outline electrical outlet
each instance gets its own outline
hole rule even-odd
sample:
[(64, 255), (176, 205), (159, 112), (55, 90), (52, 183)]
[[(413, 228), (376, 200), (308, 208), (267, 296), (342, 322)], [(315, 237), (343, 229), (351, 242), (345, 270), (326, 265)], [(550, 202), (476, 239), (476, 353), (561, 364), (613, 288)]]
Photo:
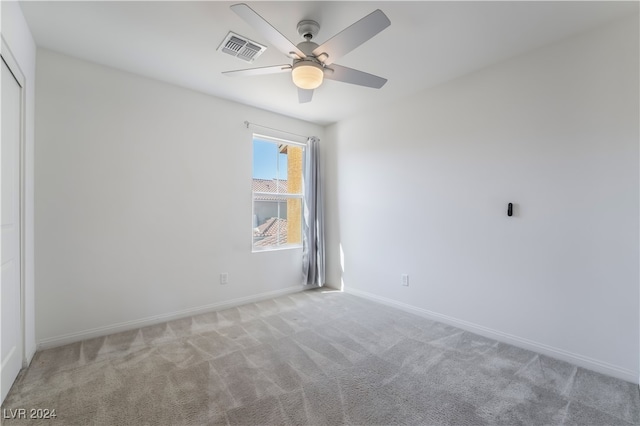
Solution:
[(228, 283), (228, 273), (225, 272), (220, 274), (220, 284), (223, 285), (229, 284)]
[(401, 282), (403, 286), (409, 286), (409, 275), (407, 274), (402, 274), (401, 277)]

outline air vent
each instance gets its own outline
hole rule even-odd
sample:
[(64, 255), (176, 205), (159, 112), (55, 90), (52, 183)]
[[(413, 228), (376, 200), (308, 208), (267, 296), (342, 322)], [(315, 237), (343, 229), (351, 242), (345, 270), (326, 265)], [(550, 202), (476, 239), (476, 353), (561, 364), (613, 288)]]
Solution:
[(219, 47), (218, 50), (236, 57), (246, 62), (251, 63), (265, 51), (266, 47), (237, 34), (229, 32)]

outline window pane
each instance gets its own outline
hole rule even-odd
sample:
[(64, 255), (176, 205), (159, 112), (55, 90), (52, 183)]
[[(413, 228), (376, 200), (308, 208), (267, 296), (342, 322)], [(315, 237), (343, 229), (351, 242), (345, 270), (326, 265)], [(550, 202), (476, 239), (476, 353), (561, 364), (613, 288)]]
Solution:
[(273, 180), (278, 178), (278, 154), (277, 145), (272, 142), (254, 139), (253, 144), (253, 178), (258, 179)]
[(289, 198), (277, 200), (259, 200), (257, 195), (254, 199), (254, 223), (253, 238), (254, 246), (261, 247), (277, 246), (287, 244), (298, 245), (302, 243), (302, 230), (301, 226), (302, 198)]
[[(252, 184), (253, 196), (253, 245), (255, 249), (275, 248), (286, 246), (300, 246), (302, 242), (302, 174), (304, 147), (261, 138), (256, 136), (253, 141), (253, 180)], [(293, 198), (287, 194), (295, 195)]]
[(287, 221), (286, 216), (287, 206), (287, 200), (280, 200), (276, 201), (254, 201), (254, 213), (256, 217), (256, 226), (254, 227), (253, 238), (254, 246), (263, 248), (271, 246), (276, 246), (287, 243)]

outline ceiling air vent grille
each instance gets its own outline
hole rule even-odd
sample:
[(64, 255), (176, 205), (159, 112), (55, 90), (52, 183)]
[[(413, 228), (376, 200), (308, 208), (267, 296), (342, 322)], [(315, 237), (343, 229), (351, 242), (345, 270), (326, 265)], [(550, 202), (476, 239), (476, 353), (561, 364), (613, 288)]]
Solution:
[(266, 47), (230, 31), (221, 44), (218, 50), (236, 57), (246, 62), (251, 63), (265, 51)]

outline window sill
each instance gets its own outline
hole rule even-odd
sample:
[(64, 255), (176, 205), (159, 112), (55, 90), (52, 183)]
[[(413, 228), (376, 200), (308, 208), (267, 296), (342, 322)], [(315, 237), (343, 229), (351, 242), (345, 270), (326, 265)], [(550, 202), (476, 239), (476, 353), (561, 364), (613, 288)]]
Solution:
[(302, 245), (300, 244), (288, 244), (286, 245), (275, 246), (261, 247), (252, 247), (252, 253), (269, 252), (286, 250), (297, 249), (302, 249)]

